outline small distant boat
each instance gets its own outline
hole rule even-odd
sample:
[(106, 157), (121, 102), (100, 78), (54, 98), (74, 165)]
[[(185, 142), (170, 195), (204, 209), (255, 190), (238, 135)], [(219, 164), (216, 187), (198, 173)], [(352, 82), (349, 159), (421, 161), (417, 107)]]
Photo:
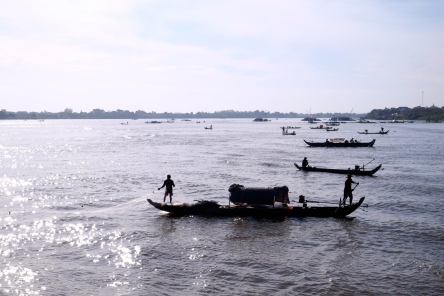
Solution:
[(405, 123), (405, 121), (403, 120), (393, 120), (389, 123)]
[(321, 119), (316, 118), (312, 116), (308, 117), (306, 117), (301, 120), (302, 121), (306, 121), (310, 123), (317, 121), (321, 121)]
[(254, 122), (265, 122), (272, 121), (266, 118), (257, 118), (252, 121)]
[(385, 131), (373, 132), (369, 132), (366, 130), (363, 132), (358, 132), (358, 134), (388, 134), (389, 130)]
[(212, 125), (209, 126), (211, 127), (205, 127), (205, 129), (209, 129), (212, 130)]
[(338, 131), (339, 128), (333, 128), (330, 127), (326, 128), (326, 131)]
[(321, 124), (321, 125), (314, 127), (310, 127), (310, 129), (327, 129), (327, 127)]
[(189, 119), (181, 119), (181, 121), (192, 121)]
[(290, 132), (286, 131), (288, 132), (283, 132), (283, 135), (296, 135), (296, 132), (295, 131), (291, 132)]
[(295, 163), (294, 164), (298, 170), (307, 171), (311, 171), (324, 172), (340, 174), (348, 174), (357, 175), (370, 176), (376, 173), (382, 166), (382, 164), (379, 165), (375, 168), (371, 170), (366, 170), (359, 168), (361, 167), (356, 165), (354, 169), (331, 169), (327, 168), (309, 167), (304, 168), (299, 166)]
[(342, 138), (338, 138), (336, 139), (331, 139), (325, 142), (309, 142), (305, 140), (303, 141), (308, 145), (314, 147), (372, 147), (377, 139), (373, 139), (371, 142), (354, 142), (348, 141)]
[(298, 126), (288, 126), (285, 128), (290, 129), (299, 129), (302, 127)]
[(159, 124), (163, 122), (159, 121), (147, 121), (144, 123), (151, 124)]
[(121, 125), (128, 125), (130, 123), (127, 122), (125, 123), (121, 123)]
[(296, 135), (296, 132), (295, 131), (291, 132), (288, 132), (288, 128), (287, 128), (283, 126), (284, 127), (281, 127), (283, 135)]
[(355, 122), (357, 123), (368, 123), (370, 124), (377, 123), (372, 121), (361, 119), (360, 119)]
[(327, 122), (326, 125), (329, 126), (338, 126), (341, 124), (338, 122)]

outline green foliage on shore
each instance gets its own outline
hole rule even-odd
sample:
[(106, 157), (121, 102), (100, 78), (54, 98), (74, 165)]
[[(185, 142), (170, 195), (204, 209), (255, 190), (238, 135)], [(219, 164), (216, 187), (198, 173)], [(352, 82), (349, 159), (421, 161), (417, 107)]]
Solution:
[(444, 120), (444, 107), (441, 108), (433, 106), (431, 107), (416, 107), (411, 109), (406, 107), (378, 109), (374, 109), (364, 117), (365, 119), (382, 120), (394, 120), (392, 119), (401, 120), (420, 120), (439, 121)]
[[(134, 119), (168, 119), (172, 118), (179, 119), (185, 119), (216, 118), (267, 118), (271, 119), (276, 118), (303, 118), (309, 116), (320, 118), (328, 118), (344, 116), (350, 116), (350, 114), (332, 113), (322, 113), (310, 114), (296, 113), (292, 112), (288, 113), (262, 111), (258, 110), (254, 111), (239, 111), (229, 110), (213, 112), (182, 113), (162, 112), (164, 113), (151, 112), (147, 112), (140, 110), (134, 112), (126, 110), (106, 111), (99, 109), (95, 109), (90, 112), (81, 112), (77, 113), (68, 108), (64, 110), (66, 111), (53, 113), (49, 112), (12, 112), (4, 110), (0, 110), (0, 119), (19, 120), (38, 119), (125, 119), (129, 120)], [(354, 116), (359, 117), (366, 115), (364, 114), (353, 114)]]

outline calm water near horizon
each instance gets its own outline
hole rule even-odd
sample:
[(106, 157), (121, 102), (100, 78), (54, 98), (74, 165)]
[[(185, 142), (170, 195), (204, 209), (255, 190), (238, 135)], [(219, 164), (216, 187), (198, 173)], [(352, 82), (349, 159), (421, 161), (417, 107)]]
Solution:
[[(296, 119), (282, 119), (256, 123), (249, 119), (202, 119), (158, 124), (145, 124), (143, 120), (130, 120), (126, 126), (127, 120), (80, 120), (0, 121), (0, 295), (336, 295), (444, 295), (444, 124), (423, 123), (341, 124), (336, 132), (308, 129), (311, 125)], [(305, 156), (314, 167), (347, 168), (368, 163), (368, 169), (381, 164), (383, 168), (372, 177), (353, 177), (360, 184), (354, 193), (356, 200), (363, 195), (367, 206), (354, 212), (349, 219), (321, 218), (287, 218), (283, 219), (171, 217), (150, 206), (145, 199), (163, 200), (163, 191), (157, 191), (169, 173), (176, 184), (173, 201), (191, 202), (195, 199), (211, 199), (223, 204), (228, 203), (228, 187), (234, 183), (250, 186), (288, 186), (293, 201), (302, 193), (310, 200), (337, 203), (342, 194), (345, 175), (297, 171), (293, 163), (301, 163)], [(323, 141), (333, 137), (353, 138), (364, 141), (377, 140), (372, 148), (309, 148), (302, 139)], [(282, 136), (280, 126), (303, 126), (294, 135)], [(359, 135), (358, 130), (378, 131), (382, 127), (390, 132), (386, 135)], [(213, 130), (203, 129), (212, 124)]]

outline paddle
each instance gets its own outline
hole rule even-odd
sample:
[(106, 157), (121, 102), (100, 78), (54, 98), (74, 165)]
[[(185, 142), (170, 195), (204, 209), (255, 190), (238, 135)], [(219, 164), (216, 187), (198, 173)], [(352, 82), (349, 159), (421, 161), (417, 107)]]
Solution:
[(359, 184), (359, 183), (360, 182), (356, 183), (356, 186), (352, 189), (352, 193), (354, 191)]
[[(340, 206), (341, 208), (341, 204), (344, 204), (345, 207), (345, 204), (346, 196), (343, 201), (342, 198), (340, 198), (339, 203), (339, 205), (335, 212), (339, 209)], [(360, 182), (356, 183), (356, 186), (352, 189), (352, 193), (354, 191), (359, 184), (359, 183)]]

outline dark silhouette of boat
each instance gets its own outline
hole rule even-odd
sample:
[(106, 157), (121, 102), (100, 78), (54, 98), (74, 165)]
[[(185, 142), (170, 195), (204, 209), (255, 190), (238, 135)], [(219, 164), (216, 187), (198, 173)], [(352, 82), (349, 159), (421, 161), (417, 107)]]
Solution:
[(358, 165), (357, 167), (356, 165), (354, 169), (331, 169), (327, 168), (309, 167), (305, 167), (305, 168), (298, 166), (295, 162), (294, 164), (297, 169), (304, 171), (310, 171), (323, 172), (341, 174), (348, 174), (366, 176), (371, 176), (377, 172), (382, 166), (382, 164), (379, 165), (375, 168), (371, 170), (367, 170), (361, 169)]
[(343, 141), (336, 141), (316, 142), (309, 142), (305, 140), (303, 141), (308, 145), (314, 147), (372, 147), (374, 144), (376, 140), (374, 139), (370, 142), (359, 142), (353, 141), (353, 142), (345, 140)]
[[(228, 205), (219, 205), (218, 202), (209, 200), (200, 200), (193, 204), (187, 203), (179, 203), (171, 204), (156, 202), (150, 199), (147, 199), (150, 204), (156, 208), (162, 211), (177, 215), (225, 216), (234, 217), (241, 216), (264, 217), (334, 217), (343, 218), (350, 214), (360, 207), (366, 197), (361, 197), (358, 202), (350, 205), (341, 205), (341, 198), (338, 204), (334, 203), (334, 206), (308, 206), (309, 201), (305, 200), (305, 196), (299, 196), (299, 204), (295, 206), (289, 205), (288, 190), (288, 186), (269, 188), (246, 188), (242, 185), (234, 184), (229, 187), (230, 196)], [(315, 202), (321, 205), (322, 202)]]

